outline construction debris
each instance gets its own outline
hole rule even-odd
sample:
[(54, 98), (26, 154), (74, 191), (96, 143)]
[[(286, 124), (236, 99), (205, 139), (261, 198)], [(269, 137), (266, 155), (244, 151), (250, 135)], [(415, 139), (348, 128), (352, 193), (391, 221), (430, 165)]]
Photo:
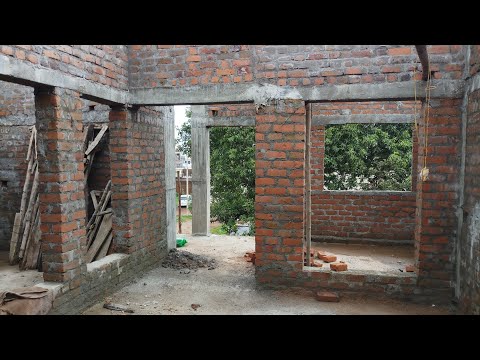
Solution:
[(336, 271), (347, 271), (348, 267), (346, 263), (330, 263), (330, 269)]
[(190, 253), (190, 252), (182, 250), (178, 250), (174, 248), (170, 250), (169, 254), (163, 262), (161, 266), (165, 268), (182, 269), (186, 269), (195, 270), (199, 268), (206, 268), (209, 270), (215, 269), (217, 266), (216, 260), (205, 256)]
[(108, 129), (108, 125), (103, 124), (95, 136), (95, 129), (99, 129), (98, 125), (90, 125), (84, 127), (84, 131), (85, 135), (83, 149), (85, 158), (84, 159), (85, 166), (84, 169), (84, 180), (86, 199), (91, 198), (94, 209), (94, 212), (88, 221), (86, 229), (87, 235), (87, 245), (86, 262), (89, 263), (100, 259), (106, 256), (110, 250), (113, 236), (112, 231), (112, 220), (113, 212), (110, 204), (111, 194), (111, 180), (109, 180), (103, 191), (93, 190), (89, 192), (88, 185), (88, 180), (92, 167), (96, 152), (100, 151), (105, 143), (104, 137)]
[(339, 302), (339, 295), (336, 293), (334, 292), (320, 291), (316, 293), (316, 300), (324, 302)]
[(111, 303), (104, 303), (103, 307), (107, 309), (115, 311), (119, 311), (127, 313), (134, 313), (134, 310), (126, 307), (125, 306)]
[(191, 304), (191, 308), (196, 311), (197, 309), (198, 308), (202, 306), (199, 304)]
[(322, 260), (327, 263), (331, 263), (337, 261), (337, 257), (333, 255), (324, 255), (326, 256), (322, 256), (321, 259)]
[(415, 266), (413, 265), (406, 265), (405, 270), (407, 272), (414, 272), (415, 270)]
[(252, 264), (255, 264), (256, 257), (256, 253), (254, 252), (245, 252), (247, 253), (243, 256), (247, 258), (246, 261), (248, 262), (252, 262)]
[(37, 131), (35, 126), (31, 126), (31, 135), (26, 159), (28, 163), (22, 196), (20, 210), (15, 216), (13, 229), (10, 244), (9, 261), (10, 265), (19, 264), (20, 270), (41, 268), (40, 236), (41, 238), (39, 208), (39, 197), (38, 193), (39, 177), (37, 154)]

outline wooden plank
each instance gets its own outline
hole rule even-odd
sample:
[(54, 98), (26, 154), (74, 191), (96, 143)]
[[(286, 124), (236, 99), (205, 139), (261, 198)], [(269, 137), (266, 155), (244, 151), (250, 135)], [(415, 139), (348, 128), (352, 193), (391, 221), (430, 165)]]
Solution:
[[(96, 214), (95, 215), (95, 220), (92, 229), (89, 234), (87, 234), (88, 237), (87, 248), (89, 248), (95, 237), (99, 227), (99, 225), (103, 219), (102, 216), (96, 216)], [(110, 199), (111, 195), (111, 191), (110, 190), (107, 194), (103, 203), (100, 207), (99, 205), (100, 211), (96, 212), (98, 213), (104, 211)]]
[(91, 246), (88, 250), (86, 256), (86, 262), (88, 263), (92, 262), (92, 261), (97, 254), (103, 244), (111, 231), (112, 227), (112, 214), (107, 214), (103, 216), (103, 220), (99, 227), (99, 229)]
[(91, 143), (90, 144), (85, 152), (85, 156), (86, 154), (87, 156), (93, 151), (100, 141), (105, 133), (108, 129), (108, 124), (107, 126), (106, 124), (102, 126), (102, 128), (95, 138), (93, 142)]
[(20, 211), (22, 222), (23, 222), (24, 213), (25, 213), (26, 204), (28, 196), (30, 186), (31, 172), (32, 167), (34, 163), (34, 162), (33, 158), (30, 158), (27, 169), (25, 182), (24, 185), (23, 189), (21, 202)]
[(84, 170), (85, 171), (84, 180), (85, 184), (87, 184), (88, 178), (91, 171), (91, 169), (93, 164), (94, 156), (95, 158), (95, 153), (91, 153), (93, 154), (88, 155), (87, 160), (88, 158), (88, 162), (87, 165)]
[(10, 265), (14, 265), (15, 263), (15, 253), (16, 251), (19, 234), (20, 229), (21, 219), (20, 213), (16, 213), (15, 216), (13, 228), (12, 235), (10, 242), (10, 246), (9, 261)]
[(98, 213), (97, 214), (96, 216), (104, 215), (110, 213), (112, 213), (112, 209), (110, 208), (104, 211), (102, 211)]
[(93, 191), (90, 192), (90, 193), (92, 200), (95, 211), (96, 210), (98, 206), (98, 203), (95, 192)]
[(84, 134), (83, 145), (82, 149), (82, 153), (84, 153), (86, 150), (88, 146), (88, 141), (91, 134), (93, 130), (93, 128), (92, 124), (91, 124), (84, 126), (84, 130), (83, 128)]
[(100, 249), (94, 259), (94, 261), (100, 260), (106, 256), (112, 242), (113, 236), (112, 232), (110, 232), (107, 238), (102, 245)]
[[(20, 269), (22, 270), (29, 269), (34, 260), (35, 245), (35, 241), (37, 233), (39, 229), (38, 222), (39, 224), (39, 199), (38, 194), (36, 202), (34, 209), (34, 215), (33, 220), (27, 241), (24, 255), (20, 262)], [(37, 255), (35, 252), (35, 257)]]
[(31, 132), (31, 136), (29, 142), (29, 146), (28, 148), (26, 160), (29, 161), (30, 159), (32, 148), (34, 137), (34, 132), (35, 126), (33, 126), (30, 128)]
[(20, 259), (22, 258), (25, 250), (27, 240), (29, 235), (34, 207), (38, 205), (37, 197), (39, 181), (38, 180), (39, 172), (37, 171), (34, 178), (33, 183), (32, 189), (28, 206), (25, 214), (23, 236), (21, 241), (18, 255)]
[[(107, 195), (110, 189), (111, 185), (111, 180), (109, 180), (102, 194), (99, 204), (101, 206), (104, 202), (105, 198)], [(97, 208), (92, 215), (86, 227), (87, 231), (88, 232), (91, 226), (96, 219), (96, 213), (100, 211), (99, 208)]]

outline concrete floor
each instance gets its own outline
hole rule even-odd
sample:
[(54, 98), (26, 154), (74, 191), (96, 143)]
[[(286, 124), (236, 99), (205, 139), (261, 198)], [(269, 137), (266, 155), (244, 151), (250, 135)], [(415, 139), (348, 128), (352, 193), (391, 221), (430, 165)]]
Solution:
[[(254, 251), (254, 238), (226, 236), (194, 237), (186, 235), (188, 243), (183, 249), (193, 253), (214, 257), (219, 265), (215, 270), (199, 269), (195, 271), (169, 269), (160, 266), (129, 285), (118, 291), (105, 300), (131, 308), (138, 314), (168, 315), (173, 314), (249, 314), (316, 314), (321, 315), (350, 314), (449, 314), (449, 308), (433, 304), (421, 305), (390, 300), (356, 299), (343, 299), (338, 303), (325, 303), (316, 301), (310, 291), (281, 291), (262, 289), (257, 286), (254, 276), (254, 266), (245, 260), (245, 251)], [(123, 315), (125, 313), (104, 309), (103, 301), (86, 310), (84, 314)], [(195, 311), (192, 304), (200, 305)]]
[(39, 283), (43, 282), (43, 273), (36, 270), (32, 270), (20, 271), (18, 265), (10, 266), (8, 260), (8, 251), (0, 251), (0, 291), (13, 290), (11, 289), (33, 286)]

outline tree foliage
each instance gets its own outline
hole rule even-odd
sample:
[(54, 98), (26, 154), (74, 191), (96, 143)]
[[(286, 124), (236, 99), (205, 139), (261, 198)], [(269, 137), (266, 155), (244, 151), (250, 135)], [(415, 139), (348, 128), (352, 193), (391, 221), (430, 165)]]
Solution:
[(345, 125), (330, 125), (326, 127), (325, 142), (325, 158), (324, 171), (326, 188), (330, 190), (394, 190), (407, 191), (411, 190), (412, 137), (412, 124), (347, 124)]
[[(222, 228), (229, 233), (237, 231), (236, 223), (239, 221), (250, 224), (250, 233), (254, 235), (254, 211), (255, 189), (255, 133), (253, 128), (228, 128), (216, 127), (210, 129), (210, 161), (211, 183), (211, 216), (219, 220), (222, 224)], [(186, 115), (189, 121), (184, 122), (181, 127), (177, 127), (178, 133), (177, 142), (177, 150), (191, 157), (191, 112), (187, 111)]]

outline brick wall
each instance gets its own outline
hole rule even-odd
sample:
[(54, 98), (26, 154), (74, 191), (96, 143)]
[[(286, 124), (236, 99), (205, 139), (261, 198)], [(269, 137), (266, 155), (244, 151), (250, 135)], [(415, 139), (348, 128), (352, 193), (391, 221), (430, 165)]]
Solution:
[(127, 89), (128, 77), (128, 64), (127, 49), (126, 45), (0, 45), (0, 54), (15, 58), (38, 68), (48, 68), (76, 77), (81, 78), (116, 88), (123, 89)]
[(303, 227), (304, 197), (305, 120), (305, 109), (304, 102), (299, 100), (281, 100), (274, 106), (267, 106), (261, 109), (256, 117), (256, 148), (255, 217), (256, 233), (255, 237), (256, 247), (256, 277), (262, 283), (269, 283), (273, 278), (290, 276), (290, 273), (303, 269), (303, 243), (304, 231)]
[(472, 76), (480, 72), (480, 45), (470, 45), (470, 52), (469, 75)]
[[(142, 251), (147, 255), (151, 254), (153, 258), (165, 253), (166, 249), (165, 201), (165, 178), (164, 173), (165, 161), (162, 119), (163, 113), (142, 107), (136, 111), (129, 111), (122, 109), (113, 109), (110, 113), (110, 147), (112, 190), (112, 207), (115, 215), (113, 220), (114, 242), (115, 251), (128, 254)], [(170, 108), (166, 108), (162, 111), (169, 112)]]
[(0, 81), (0, 250), (7, 250), (9, 246), (15, 213), (19, 211), (27, 164), (25, 160), (27, 152), (30, 135), (29, 127), (35, 124), (33, 93), (33, 88)]
[(469, 95), (467, 114), (465, 181), (462, 233), (460, 239), (461, 252), (460, 261), (460, 307), (464, 312), (469, 313), (480, 314), (480, 89)]
[(71, 289), (79, 287), (81, 283), (81, 274), (86, 265), (83, 260), (83, 256), (86, 245), (84, 182), (83, 172), (84, 168), (82, 148), (83, 144), (83, 126), (81, 113), (82, 103), (77, 92), (55, 88), (46, 87), (35, 89), (35, 101), (38, 137), (39, 191), (39, 207), (42, 237), (41, 235), (42, 267), (45, 281), (63, 282)]
[(376, 243), (413, 243), (415, 222), (415, 193), (409, 192), (366, 192), (334, 191), (324, 191), (312, 195), (312, 241)]
[[(457, 234), (457, 220), (456, 211), (458, 202), (459, 174), (461, 147), (461, 99), (431, 100), (430, 119), (428, 129), (428, 139), (427, 166), (429, 170), (429, 175), (427, 181), (417, 181), (417, 210), (415, 234), (415, 255), (418, 278), (418, 286), (425, 293), (442, 293), (450, 299), (452, 295), (452, 279), (454, 262), (454, 246)], [(425, 125), (422, 120), (419, 135), (419, 155), (418, 174), (422, 168), (424, 157), (424, 151)]]
[[(420, 64), (414, 46), (404, 45), (283, 45), (279, 46), (241, 45), (198, 45), (194, 46), (180, 45), (131, 45), (129, 49), (130, 61), (129, 67), (130, 71), (129, 79), (131, 88), (150, 88), (166, 86), (186, 86), (225, 83), (248, 83), (252, 81), (275, 84), (281, 86), (305, 86), (329, 84), (368, 83), (407, 81), (412, 79), (414, 63)], [(462, 45), (432, 45), (428, 47), (432, 71), (435, 78), (452, 79), (462, 79), (464, 54)]]

